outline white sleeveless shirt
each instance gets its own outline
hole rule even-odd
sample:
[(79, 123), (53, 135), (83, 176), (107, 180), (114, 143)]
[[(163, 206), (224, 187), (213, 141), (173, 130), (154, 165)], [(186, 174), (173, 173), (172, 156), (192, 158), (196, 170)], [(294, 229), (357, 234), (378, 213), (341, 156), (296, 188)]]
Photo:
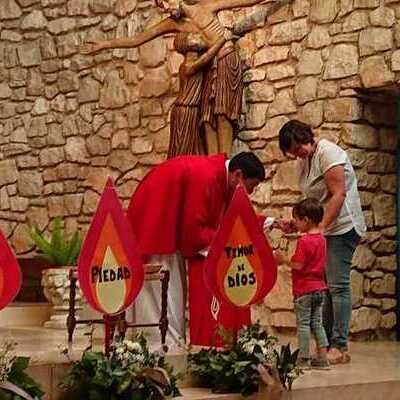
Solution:
[(331, 225), (325, 228), (325, 235), (340, 235), (350, 231), (354, 227), (359, 236), (364, 236), (366, 231), (366, 227), (357, 186), (357, 179), (352, 165), (346, 152), (335, 144), (325, 139), (321, 139), (318, 143), (310, 164), (308, 159), (303, 159), (299, 160), (300, 174), (300, 186), (306, 196), (315, 198), (325, 205), (331, 196), (324, 180), (324, 174), (334, 166), (343, 165), (344, 167), (346, 196), (344, 202), (336, 219)]

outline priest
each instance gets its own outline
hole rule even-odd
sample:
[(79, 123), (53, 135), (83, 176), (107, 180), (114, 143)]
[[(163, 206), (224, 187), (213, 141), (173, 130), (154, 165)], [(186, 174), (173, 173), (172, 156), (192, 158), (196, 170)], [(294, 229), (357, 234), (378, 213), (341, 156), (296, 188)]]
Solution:
[[(189, 273), (189, 285), (190, 339), (191, 345), (217, 345), (215, 332), (218, 325), (235, 330), (239, 327), (250, 323), (250, 310), (237, 308), (227, 303), (219, 303), (207, 290), (203, 281), (202, 265), (212, 240), (237, 185), (242, 183), (250, 195), (256, 186), (265, 179), (265, 171), (262, 163), (252, 152), (241, 152), (228, 161), (224, 155), (202, 156), (182, 156), (170, 159), (151, 170), (144, 178), (132, 196), (127, 213), (137, 239), (139, 247), (147, 262), (161, 262), (170, 272), (170, 284), (168, 298), (169, 342), (181, 343), (185, 342), (185, 315), (187, 286), (186, 267)], [(160, 316), (160, 286), (147, 284), (136, 302), (136, 316), (139, 323), (157, 321)]]

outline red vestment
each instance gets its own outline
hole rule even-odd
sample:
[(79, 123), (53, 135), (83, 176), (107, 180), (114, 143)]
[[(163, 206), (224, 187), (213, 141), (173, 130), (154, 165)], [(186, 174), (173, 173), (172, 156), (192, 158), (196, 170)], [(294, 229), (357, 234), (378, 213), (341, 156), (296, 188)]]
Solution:
[(198, 252), (209, 247), (221, 220), (229, 199), (225, 158), (222, 154), (213, 156), (182, 156), (170, 159), (156, 167), (145, 177), (132, 196), (127, 213), (137, 239), (140, 251), (146, 256), (157, 254), (170, 254), (179, 251), (189, 260), (189, 299), (191, 344), (214, 345), (213, 337), (216, 324), (220, 324), (228, 328), (245, 325), (250, 322), (250, 309), (238, 309), (228, 304), (221, 304), (216, 322), (209, 307), (212, 297), (205, 287), (201, 267), (201, 258), (197, 258)]

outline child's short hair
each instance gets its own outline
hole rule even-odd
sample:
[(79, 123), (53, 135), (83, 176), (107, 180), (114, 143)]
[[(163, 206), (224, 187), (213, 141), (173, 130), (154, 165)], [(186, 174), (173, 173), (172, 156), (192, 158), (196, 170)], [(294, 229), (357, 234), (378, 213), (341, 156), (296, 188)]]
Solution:
[(324, 213), (324, 209), (318, 200), (314, 198), (308, 198), (301, 201), (296, 205), (294, 207), (292, 213), (294, 217), (302, 219), (305, 217), (307, 217), (316, 224), (318, 224), (322, 221)]

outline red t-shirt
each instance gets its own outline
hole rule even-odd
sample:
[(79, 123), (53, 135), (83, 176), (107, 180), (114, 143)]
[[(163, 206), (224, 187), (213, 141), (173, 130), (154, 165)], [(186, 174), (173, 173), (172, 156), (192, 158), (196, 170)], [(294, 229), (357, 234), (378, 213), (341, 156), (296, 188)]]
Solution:
[(303, 264), (303, 267), (299, 270), (292, 269), (293, 293), (295, 298), (304, 294), (316, 291), (326, 290), (327, 286), (325, 282), (325, 267), (327, 258), (326, 241), (323, 235), (319, 233), (314, 234), (306, 234), (298, 240), (296, 249), (291, 261)]

